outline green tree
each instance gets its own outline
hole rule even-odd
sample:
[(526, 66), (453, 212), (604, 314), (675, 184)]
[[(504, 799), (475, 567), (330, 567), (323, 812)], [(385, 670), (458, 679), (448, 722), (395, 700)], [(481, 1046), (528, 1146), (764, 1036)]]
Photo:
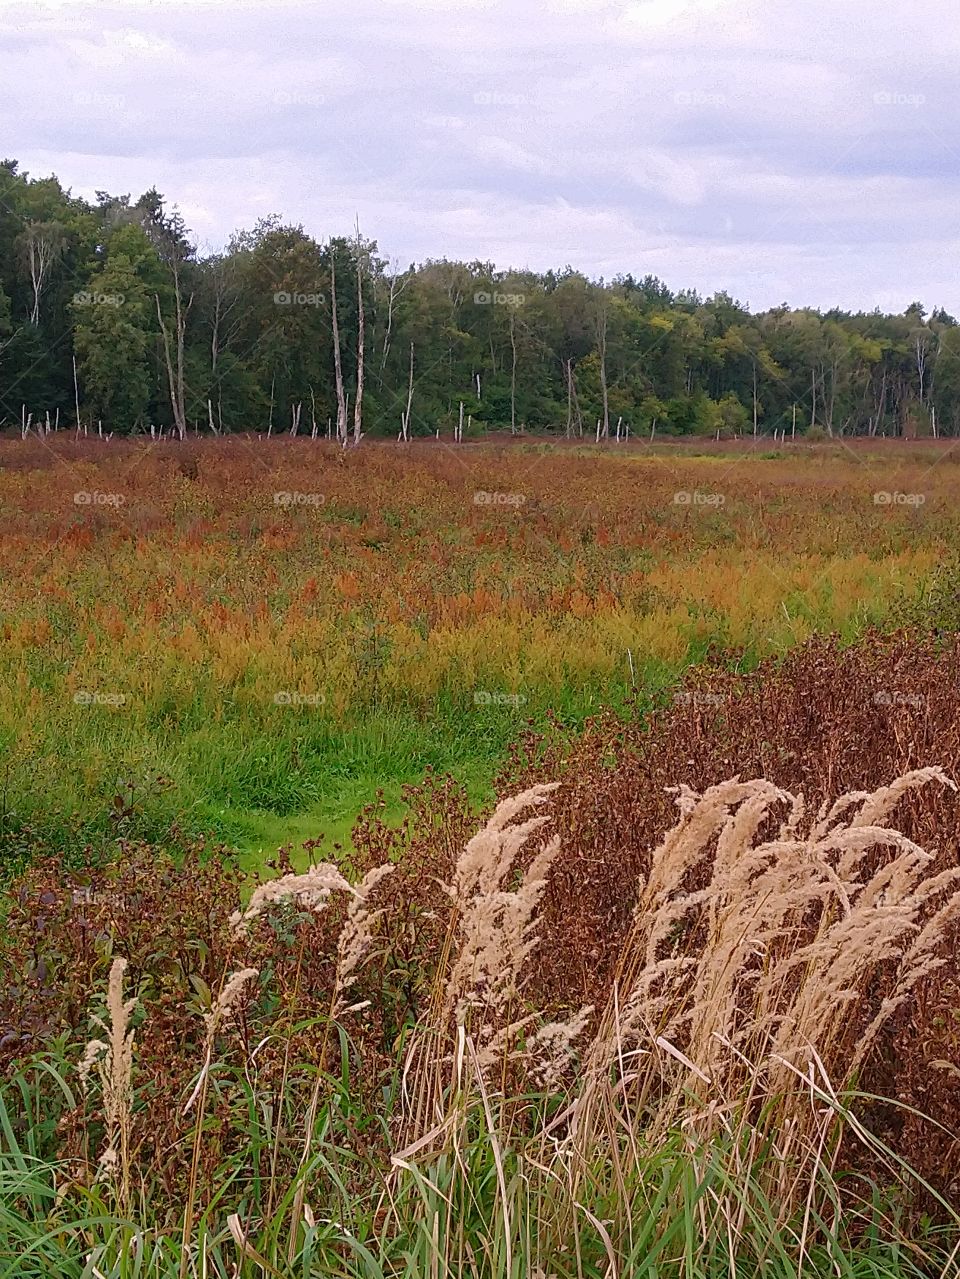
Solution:
[(132, 225), (114, 233), (104, 267), (93, 275), (86, 290), (80, 291), (72, 303), (79, 374), (87, 413), (93, 418), (102, 419), (109, 429), (125, 433), (144, 425), (151, 396), (156, 324), (151, 306), (150, 279), (155, 263), (150, 246), (140, 229)]

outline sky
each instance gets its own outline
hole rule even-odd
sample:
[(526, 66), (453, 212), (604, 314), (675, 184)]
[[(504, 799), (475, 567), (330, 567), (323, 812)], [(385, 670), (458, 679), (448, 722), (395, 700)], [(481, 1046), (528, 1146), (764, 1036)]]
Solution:
[(111, 0), (35, 0), (30, 4), (0, 0), (0, 151), (34, 176), (56, 175), (78, 195), (139, 193), (154, 185), (183, 213), (203, 252), (221, 248), (233, 232), (275, 212), (321, 239), (360, 227), (397, 266), (442, 256), (538, 270), (570, 265), (594, 277), (655, 274), (674, 289), (725, 290), (757, 310), (780, 304), (901, 312), (915, 299), (960, 314), (960, 8), (955, 0), (684, 0)]

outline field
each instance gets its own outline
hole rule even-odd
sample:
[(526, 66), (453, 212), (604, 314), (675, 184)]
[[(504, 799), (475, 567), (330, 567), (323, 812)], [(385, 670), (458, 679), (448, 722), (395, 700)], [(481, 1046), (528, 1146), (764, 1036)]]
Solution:
[(0, 442), (0, 846), (5, 898), (0, 968), (0, 1276), (439, 1276), (957, 1275), (960, 875), (958, 584), (960, 457), (948, 444), (586, 447), (526, 439), (500, 444), (336, 447), (306, 440), (243, 438), (175, 444), (47, 439)]
[[(953, 515), (960, 478), (955, 458), (890, 460), (823, 450), (793, 458), (632, 453), (623, 458), (538, 446), (458, 451), (445, 445), (404, 454), (385, 446), (355, 453), (284, 441), (175, 449), (144, 446), (4, 446), (0, 476), (0, 755), (4, 770), (2, 836), (11, 849), (44, 840), (59, 851), (99, 846), (119, 832), (163, 841), (173, 826), (223, 839), (252, 858), (322, 830), (339, 839), (380, 787), (395, 811), (401, 783), (420, 779), (426, 767), (455, 774), (482, 800), (511, 739), (524, 722), (554, 715), (574, 723), (601, 707), (667, 694), (684, 668), (709, 656), (746, 668), (821, 631), (852, 638), (918, 589), (957, 537)], [(882, 492), (923, 493), (923, 506), (877, 503)]]

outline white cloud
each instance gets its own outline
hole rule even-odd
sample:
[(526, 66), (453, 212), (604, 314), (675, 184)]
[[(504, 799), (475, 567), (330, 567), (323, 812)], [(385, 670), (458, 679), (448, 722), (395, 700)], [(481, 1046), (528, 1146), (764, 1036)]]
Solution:
[(598, 274), (658, 272), (672, 285), (727, 290), (760, 305), (781, 301), (872, 307), (880, 296), (919, 297), (960, 311), (960, 288), (952, 273), (960, 164), (960, 107), (953, 94), (960, 35), (951, 0), (930, 0), (905, 39), (903, 9), (883, 0), (585, 0), (325, 0), (323, 5), (275, 0), (38, 0), (28, 6), (0, 0), (0, 54), (5, 66), (4, 147), (34, 173), (54, 172), (79, 191), (139, 192), (154, 184), (182, 208), (201, 240), (213, 246), (270, 210), (302, 222), (318, 236), (348, 231), (357, 212), (384, 252), (404, 260), (442, 254), (544, 268), (570, 263)]

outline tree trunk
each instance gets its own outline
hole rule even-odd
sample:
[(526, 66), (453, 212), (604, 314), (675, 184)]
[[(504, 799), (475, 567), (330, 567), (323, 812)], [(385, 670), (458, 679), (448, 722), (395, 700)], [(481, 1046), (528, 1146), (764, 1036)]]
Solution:
[(600, 379), (602, 399), (602, 438), (609, 438), (609, 410), (606, 361), (607, 339), (607, 315), (606, 298), (601, 300), (597, 316), (597, 332), (598, 352), (600, 363)]
[(358, 332), (356, 395), (354, 410), (353, 443), (358, 446), (362, 435), (362, 406), (364, 386), (364, 363), (365, 317), (364, 313), (362, 260), (359, 221), (357, 223), (356, 251), (357, 255)]
[(337, 401), (337, 440), (343, 444), (347, 442), (347, 413), (344, 392), (336, 298), (335, 265), (333, 253), (331, 248), (331, 299), (332, 333)]
[(192, 295), (184, 308), (183, 302), (178, 261), (174, 258), (171, 268), (174, 286), (175, 310), (175, 369), (171, 351), (171, 338), (161, 312), (159, 295), (155, 294), (157, 312), (162, 334), (174, 422), (179, 438), (184, 440), (187, 430), (185, 407), (185, 385), (184, 362), (186, 319), (193, 301)]
[(40, 292), (42, 287), (43, 267), (38, 261), (37, 243), (31, 236), (29, 247), (29, 263), (31, 282), (33, 293), (30, 321), (33, 326), (38, 326), (39, 316)]
[(584, 429), (583, 416), (579, 400), (576, 383), (575, 372), (571, 360), (570, 376), (574, 413), (574, 419), (577, 429), (578, 436), (582, 438)]
[(81, 426), (79, 398), (76, 358), (74, 354), (73, 359), (73, 372), (75, 396), (76, 420), (76, 432), (79, 437)]
[(516, 375), (517, 355), (515, 331), (515, 313), (511, 306), (510, 313), (510, 337), (512, 353), (511, 380), (511, 435), (516, 434), (516, 413), (515, 409), (516, 393)]
[(401, 437), (404, 442), (409, 441), (410, 417), (413, 393), (414, 371), (414, 343), (411, 339), (409, 364), (408, 387), (406, 406), (401, 418)]
[(394, 307), (396, 299), (406, 286), (408, 280), (405, 276), (403, 283), (398, 285), (398, 277), (395, 272), (390, 278), (387, 313), (387, 320), (380, 365), (380, 382), (382, 386), (382, 378), (388, 358), (392, 332)]
[[(178, 332), (177, 361), (177, 371), (175, 372), (171, 351), (170, 334), (162, 315), (160, 304), (159, 295), (155, 294), (155, 301), (162, 338), (174, 426), (181, 441), (186, 436), (186, 421), (183, 409), (182, 360), (183, 334)], [(178, 328), (180, 322), (178, 317)]]
[(185, 311), (182, 304), (179, 269), (175, 261), (174, 272), (176, 316), (177, 385), (177, 389), (179, 413), (180, 420), (183, 424), (185, 434), (186, 428), (185, 405), (185, 337), (186, 317), (192, 304), (193, 296), (189, 298)]
[(823, 396), (827, 431), (829, 436), (833, 437), (833, 425), (835, 409), (838, 367), (835, 363), (831, 365), (830, 380), (830, 392), (828, 398), (826, 392), (826, 379), (824, 375)]

